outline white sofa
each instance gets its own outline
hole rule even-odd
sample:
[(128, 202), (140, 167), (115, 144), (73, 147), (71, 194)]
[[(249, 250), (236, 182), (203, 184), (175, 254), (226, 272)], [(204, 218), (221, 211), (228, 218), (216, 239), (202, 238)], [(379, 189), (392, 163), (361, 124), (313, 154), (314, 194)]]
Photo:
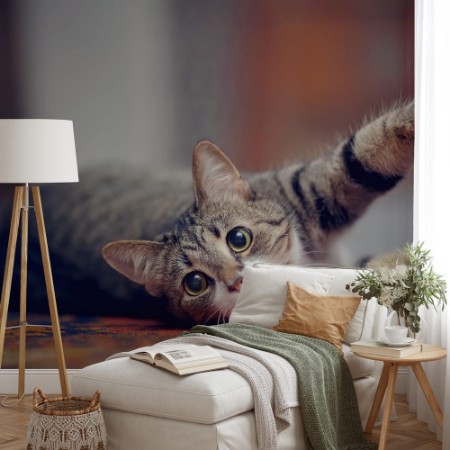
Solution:
[[(200, 373), (182, 377), (124, 357), (111, 359), (86, 367), (73, 376), (71, 388), (72, 396), (91, 396), (98, 388), (101, 392), (101, 403), (107, 431), (109, 450), (149, 449), (154, 450), (173, 450), (194, 448), (198, 450), (229, 449), (258, 449), (255, 422), (253, 392), (245, 377), (229, 369)], [(349, 366), (355, 388), (361, 419), (364, 426), (368, 416), (382, 367), (374, 362), (357, 357), (350, 350), (350, 341), (371, 337), (379, 338), (384, 336), (384, 326), (387, 310), (373, 299), (368, 302), (362, 301), (348, 327), (343, 346), (344, 356)], [(298, 401), (295, 376), (288, 378), (292, 384), (290, 403), (294, 420), (292, 425), (278, 435), (278, 448), (302, 450), (306, 448), (304, 442), (304, 433)], [(261, 289), (271, 298), (281, 294), (275, 291), (285, 285), (285, 268), (282, 277), (276, 276), (278, 288), (274, 288), (273, 278), (267, 286), (257, 277), (262, 276), (266, 281), (272, 278), (263, 273), (255, 272), (258, 289), (252, 283), (252, 273), (246, 273), (247, 280), (242, 288), (242, 305), (238, 303), (230, 321), (250, 321), (242, 311), (249, 309), (246, 300), (253, 295), (255, 290)], [(341, 279), (348, 279), (350, 272), (338, 272), (327, 269), (323, 273), (331, 274), (331, 291), (346, 291)], [(295, 273), (286, 273), (287, 279), (295, 279)], [(289, 363), (283, 360), (287, 371), (291, 370)]]

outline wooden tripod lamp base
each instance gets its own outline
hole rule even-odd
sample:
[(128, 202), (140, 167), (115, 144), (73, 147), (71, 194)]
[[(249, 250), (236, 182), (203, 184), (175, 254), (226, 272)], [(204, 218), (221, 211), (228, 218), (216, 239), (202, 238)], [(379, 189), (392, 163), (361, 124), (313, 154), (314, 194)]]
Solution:
[[(18, 186), (15, 190), (12, 214), (0, 306), (0, 368), (2, 363), (5, 340), (6, 326), (14, 266), (14, 261), (19, 227), (21, 224), (21, 260), (19, 346), (19, 399), (23, 396), (25, 389), (25, 367), (26, 331), (30, 326), (26, 322), (27, 251), (28, 241), (29, 184), (38, 185), (42, 183), (71, 183), (79, 181), (76, 154), (73, 122), (68, 120), (30, 119), (0, 119), (0, 183)], [(58, 315), (43, 215), (40, 191), (38, 187), (32, 187), (33, 206), (35, 211), (52, 327), (58, 368), (63, 396), (69, 396), (69, 391)]]
[[(29, 208), (29, 188), (27, 184), (15, 188), (11, 222), (0, 306), (0, 368), (2, 363), (5, 340), (6, 327), (12, 280), (14, 268), (14, 262), (19, 226), (21, 227), (20, 303), (19, 336), (19, 366), (18, 397), (22, 397), (25, 391), (26, 334), (28, 328), (35, 327), (27, 323), (26, 314), (27, 259)], [(38, 186), (31, 186), (33, 205), (35, 212), (46, 287), (58, 370), (61, 387), (63, 396), (70, 396), (69, 387), (62, 343), (61, 332), (54, 288), (44, 221), (40, 191)]]

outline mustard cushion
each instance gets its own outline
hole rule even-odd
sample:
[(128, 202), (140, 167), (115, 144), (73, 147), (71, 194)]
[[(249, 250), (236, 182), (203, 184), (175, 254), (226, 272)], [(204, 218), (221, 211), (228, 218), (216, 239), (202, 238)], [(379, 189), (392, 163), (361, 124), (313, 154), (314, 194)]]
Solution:
[(287, 297), (283, 313), (279, 321), (278, 325), (273, 328), (276, 331), (294, 334), (299, 334), (322, 339), (334, 344), (341, 352), (343, 338), (348, 324), (354, 315), (360, 303), (360, 296), (322, 296), (313, 294), (288, 281)]

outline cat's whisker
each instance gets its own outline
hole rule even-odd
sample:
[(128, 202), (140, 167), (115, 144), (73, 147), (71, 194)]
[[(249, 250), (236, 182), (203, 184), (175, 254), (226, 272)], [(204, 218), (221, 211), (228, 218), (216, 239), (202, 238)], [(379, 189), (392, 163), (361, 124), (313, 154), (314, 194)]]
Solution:
[(209, 322), (212, 316), (213, 315), (210, 315), (206, 316), (206, 317), (203, 322), (204, 325), (207, 325)]
[(330, 253), (325, 251), (322, 251), (316, 250), (314, 251), (310, 251), (304, 252), (304, 255), (310, 256), (311, 255), (317, 256), (318, 255), (328, 257), (330, 256)]
[(211, 322), (214, 317), (216, 317), (217, 324), (219, 323), (221, 311), (219, 315), (218, 316), (216, 311), (214, 311), (207, 315), (203, 322), (203, 324), (207, 324)]

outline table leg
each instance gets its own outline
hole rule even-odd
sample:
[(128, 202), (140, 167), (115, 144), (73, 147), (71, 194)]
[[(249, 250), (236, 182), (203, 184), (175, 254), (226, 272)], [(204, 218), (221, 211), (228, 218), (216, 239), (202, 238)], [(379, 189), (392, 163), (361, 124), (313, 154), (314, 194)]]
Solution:
[(381, 406), (388, 382), (390, 366), (388, 363), (384, 363), (383, 369), (380, 378), (375, 394), (371, 409), (368, 417), (365, 429), (365, 433), (369, 434), (372, 433), (373, 428)]
[(382, 421), (378, 450), (385, 450), (388, 432), (391, 413), (398, 370), (398, 365), (395, 363), (384, 363), (389, 366), (388, 385), (387, 385), (385, 402)]
[(441, 429), (443, 428), (443, 413), (429, 383), (428, 379), (421, 364), (419, 362), (411, 365), (415, 375), (421, 387), (431, 409)]

